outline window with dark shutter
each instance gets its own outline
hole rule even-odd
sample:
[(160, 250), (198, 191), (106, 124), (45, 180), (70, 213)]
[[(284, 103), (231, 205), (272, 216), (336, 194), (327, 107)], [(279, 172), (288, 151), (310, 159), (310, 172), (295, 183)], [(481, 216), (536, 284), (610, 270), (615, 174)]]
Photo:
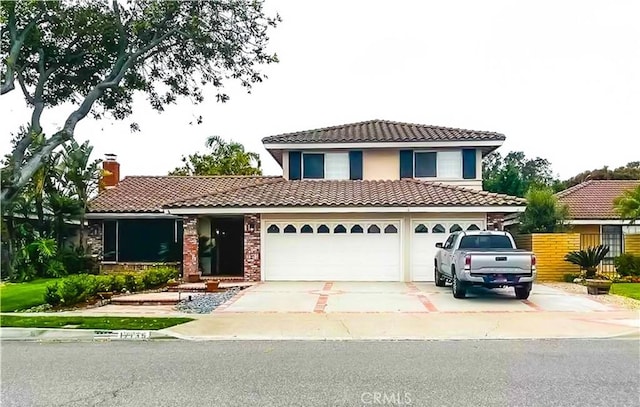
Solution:
[(350, 177), (351, 180), (363, 180), (363, 155), (362, 151), (349, 151)]
[(324, 154), (319, 154), (315, 153), (313, 154), (303, 154), (303, 178), (308, 179), (324, 179)]
[(398, 153), (400, 154), (400, 178), (413, 178), (413, 150), (402, 150)]
[(292, 151), (288, 153), (289, 159), (289, 180), (301, 180), (301, 152), (297, 151)]
[(476, 149), (463, 149), (462, 153), (463, 161), (463, 179), (476, 179)]
[(420, 152), (415, 154), (415, 177), (437, 177), (437, 152)]

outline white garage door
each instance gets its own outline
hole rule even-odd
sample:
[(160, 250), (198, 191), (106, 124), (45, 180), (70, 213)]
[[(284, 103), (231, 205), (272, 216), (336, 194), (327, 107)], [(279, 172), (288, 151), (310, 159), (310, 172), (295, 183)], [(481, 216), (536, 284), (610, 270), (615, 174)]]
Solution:
[(264, 240), (264, 279), (272, 281), (277, 280), (304, 281), (400, 281), (401, 275), (400, 220), (378, 221), (362, 221), (266, 222), (263, 234)]
[(450, 233), (461, 230), (479, 230), (484, 229), (484, 220), (480, 219), (475, 220), (445, 219), (437, 220), (413, 220), (411, 234), (411, 281), (434, 281), (434, 259), (437, 249), (434, 244), (444, 242)]

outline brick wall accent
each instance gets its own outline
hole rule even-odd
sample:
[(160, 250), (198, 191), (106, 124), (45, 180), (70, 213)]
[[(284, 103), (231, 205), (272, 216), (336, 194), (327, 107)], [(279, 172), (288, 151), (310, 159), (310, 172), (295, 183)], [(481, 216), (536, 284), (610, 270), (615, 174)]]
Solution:
[[(516, 240), (516, 245), (520, 244), (521, 248), (533, 251), (536, 256), (537, 262), (537, 281), (562, 281), (565, 274), (575, 274), (580, 272), (580, 268), (563, 260), (565, 256), (569, 251), (580, 250), (581, 241), (579, 233), (549, 233), (547, 234), (536, 234), (519, 236)], [(526, 244), (529, 240), (530, 244)]]
[(640, 234), (628, 234), (624, 236), (624, 249), (625, 253), (628, 253), (636, 256), (640, 256)]
[(489, 230), (503, 230), (504, 216), (506, 215), (503, 213), (487, 213), (486, 216), (486, 229)]
[(260, 214), (246, 214), (244, 217), (244, 275), (245, 281), (261, 281), (261, 269), (260, 264), (261, 260), (260, 243), (261, 234), (260, 227)]
[(183, 259), (182, 263), (183, 267), (183, 280), (190, 282), (196, 282), (200, 280), (199, 262), (198, 255), (198, 218), (195, 216), (183, 216)]
[(103, 227), (102, 220), (88, 220), (88, 227), (86, 233), (86, 241), (88, 250), (94, 258), (98, 261), (102, 261), (103, 251)]

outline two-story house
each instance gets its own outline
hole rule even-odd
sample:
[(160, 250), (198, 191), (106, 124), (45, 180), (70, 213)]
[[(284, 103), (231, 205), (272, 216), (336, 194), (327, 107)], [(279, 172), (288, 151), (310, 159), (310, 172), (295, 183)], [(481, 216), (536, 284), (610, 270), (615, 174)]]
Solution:
[[(505, 138), (503, 134), (376, 120), (267, 137), (262, 140), (265, 147), (282, 167), (283, 177), (181, 177), (167, 176), (127, 177), (121, 181), (116, 180), (91, 203), (90, 237), (92, 245), (104, 268), (135, 267), (165, 261), (182, 264), (184, 278), (191, 281), (208, 276), (243, 279), (249, 281), (276, 280), (367, 281), (433, 281), (435, 243), (444, 241), (448, 233), (455, 231), (501, 228), (500, 221), (504, 214), (524, 210), (524, 200), (482, 191), (482, 158), (502, 144)], [(116, 163), (111, 160), (105, 163), (114, 174)]]

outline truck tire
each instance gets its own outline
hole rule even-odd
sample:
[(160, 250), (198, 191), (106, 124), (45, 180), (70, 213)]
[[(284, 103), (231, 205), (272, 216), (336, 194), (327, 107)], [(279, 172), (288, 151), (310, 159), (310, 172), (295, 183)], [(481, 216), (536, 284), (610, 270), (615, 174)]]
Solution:
[(444, 287), (446, 284), (446, 280), (444, 276), (440, 273), (438, 268), (437, 261), (434, 266), (434, 277), (435, 285), (439, 287)]
[(515, 294), (517, 298), (523, 300), (528, 298), (530, 294), (532, 288), (532, 284), (528, 283), (520, 287), (516, 286), (517, 287), (514, 287)]
[(464, 299), (466, 296), (466, 288), (462, 283), (457, 277), (455, 273), (455, 270), (452, 269), (452, 293), (454, 298), (460, 299)]

